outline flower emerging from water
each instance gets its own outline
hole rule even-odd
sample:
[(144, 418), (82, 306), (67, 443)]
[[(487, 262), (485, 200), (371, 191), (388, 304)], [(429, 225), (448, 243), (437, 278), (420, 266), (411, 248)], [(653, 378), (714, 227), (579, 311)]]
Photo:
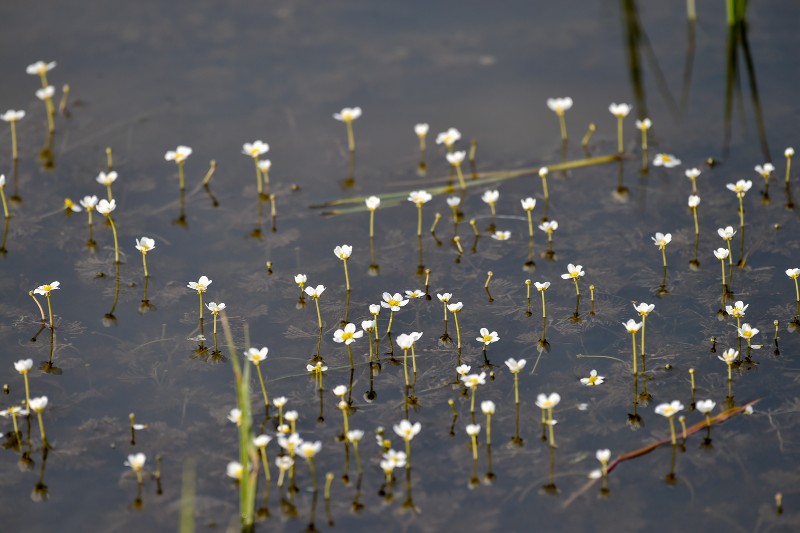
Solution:
[(581, 378), (580, 381), (583, 385), (590, 386), (595, 386), (599, 385), (603, 383), (605, 378), (597, 375), (597, 371), (593, 369), (590, 373), (590, 377)]

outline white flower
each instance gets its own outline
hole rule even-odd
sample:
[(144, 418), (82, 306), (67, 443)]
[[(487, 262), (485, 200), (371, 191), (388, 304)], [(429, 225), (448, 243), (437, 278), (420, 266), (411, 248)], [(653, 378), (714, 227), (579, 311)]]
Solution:
[(26, 73), (33, 75), (41, 75), (53, 69), (57, 64), (55, 61), (47, 63), (40, 61), (31, 64), (26, 67)]
[(344, 122), (351, 122), (357, 119), (361, 116), (362, 112), (360, 107), (349, 108), (345, 107), (338, 113), (334, 113), (333, 116), (334, 119)]
[(226, 304), (221, 302), (217, 304), (216, 302), (210, 302), (206, 304), (206, 306), (212, 313), (212, 314), (216, 315), (220, 312), (226, 308)]
[(31, 370), (33, 366), (33, 359), (22, 359), (24, 360), (19, 360), (14, 363), (14, 367), (20, 374), (24, 374)]
[(381, 468), (386, 472), (391, 472), (395, 468), (401, 468), (405, 466), (407, 457), (405, 452), (392, 450), (390, 449), (382, 455)]
[(725, 228), (720, 228), (717, 230), (720, 237), (727, 241), (727, 240), (731, 240), (732, 238), (736, 233), (736, 231), (731, 227), (733, 226), (728, 226)]
[(759, 330), (751, 327), (749, 323), (743, 323), (740, 328), (737, 329), (739, 336), (749, 340), (754, 336), (759, 333)]
[(545, 178), (549, 173), (549, 171), (548, 167), (544, 166), (539, 169), (538, 173), (541, 178)]
[(36, 89), (35, 95), (36, 93), (37, 98), (44, 101), (53, 97), (55, 93), (55, 87), (51, 85), (37, 90)]
[(763, 165), (755, 165), (754, 169), (761, 177), (765, 179), (765, 180), (769, 178), (771, 174), (775, 169), (774, 165), (770, 163), (766, 163)]
[(800, 268), (790, 268), (785, 271), (785, 273), (789, 278), (793, 279), (797, 279), (800, 275)]
[(556, 98), (547, 98), (547, 104), (548, 108), (553, 111), (558, 115), (562, 115), (566, 111), (570, 109), (573, 105), (573, 101), (571, 97), (560, 97)]
[(437, 293), (437, 298), (438, 298), (440, 302), (447, 303), (449, 302), (452, 296), (452, 294), (447, 292), (443, 293)]
[(787, 147), (784, 152), (785, 157), (788, 158), (792, 158), (795, 153), (795, 150), (791, 147)]
[(80, 204), (88, 211), (94, 210), (98, 203), (98, 197), (93, 195), (91, 196), (87, 195), (82, 199), (80, 200)]
[(284, 415), (284, 419), (289, 422), (296, 422), (299, 416), (299, 413), (295, 410), (290, 410), (292, 411), (287, 411)]
[(418, 137), (423, 137), (428, 134), (429, 128), (429, 124), (425, 123), (419, 123), (414, 126), (414, 131)]
[(720, 357), (719, 355), (718, 358), (719, 359), (729, 365), (730, 365), (737, 359), (739, 355), (738, 351), (731, 348), (727, 348)]
[(325, 290), (325, 285), (319, 285), (316, 287), (312, 287), (310, 286), (305, 288), (305, 293), (309, 296), (313, 298), (319, 298)]
[(247, 359), (254, 364), (258, 364), (266, 359), (268, 354), (268, 348), (263, 346), (260, 350), (254, 347), (250, 347), (244, 354)]
[(303, 457), (307, 459), (313, 459), (315, 455), (321, 451), (322, 444), (320, 440), (315, 442), (303, 442), (299, 447), (299, 454)]
[(543, 292), (547, 290), (550, 286), (550, 282), (549, 281), (541, 283), (539, 282), (534, 282), (534, 285), (538, 291)]
[(377, 304), (370, 304), (369, 307), (370, 314), (377, 316), (380, 312), (381, 306)]
[(639, 331), (642, 325), (642, 322), (637, 322), (630, 318), (627, 322), (622, 323), (625, 328), (626, 328), (627, 332), (632, 334)]
[(701, 173), (702, 172), (698, 169), (696, 168), (693, 168), (685, 170), (685, 176), (690, 179), (696, 179)]
[(696, 406), (697, 410), (701, 412), (702, 414), (707, 415), (713, 410), (716, 404), (712, 399), (706, 399), (708, 400), (703, 400), (696, 402)]
[(609, 107), (609, 112), (613, 115), (619, 118), (623, 118), (627, 116), (630, 112), (632, 108), (629, 104), (624, 103), (620, 104), (612, 103)]
[(257, 163), (258, 168), (262, 173), (267, 174), (270, 170), (272, 165), (271, 160), (267, 159), (263, 159), (265, 160), (259, 160)]
[(714, 255), (717, 259), (722, 260), (726, 259), (729, 255), (729, 251), (725, 248), (719, 248), (713, 251)]
[(420, 207), (425, 203), (432, 199), (432, 195), (423, 189), (418, 191), (413, 191), (409, 193), (408, 200), (413, 203), (418, 207)]
[(606, 464), (610, 459), (611, 453), (609, 449), (598, 449), (596, 452), (596, 456), (597, 460), (603, 464)]
[(400, 310), (400, 307), (404, 306), (410, 301), (404, 298), (398, 292), (393, 295), (387, 292), (383, 292), (383, 300), (380, 305), (385, 308), (389, 308), (390, 310), (395, 312)]
[(232, 422), (238, 426), (242, 423), (242, 414), (241, 410), (237, 408), (234, 408), (229, 411), (228, 417), (227, 415), (228, 420)]
[(380, 205), (381, 201), (379, 197), (375, 196), (369, 196), (365, 201), (366, 207), (371, 211), (375, 211)]
[(49, 284), (38, 286), (33, 292), (36, 294), (47, 296), (52, 290), (56, 290), (60, 289), (60, 282), (54, 281)]
[(691, 208), (696, 208), (701, 202), (701, 198), (697, 195), (690, 195), (688, 198), (688, 206)]
[(307, 276), (304, 274), (300, 273), (295, 275), (294, 278), (295, 283), (302, 287), (304, 286), (307, 280)]
[(8, 110), (0, 116), (0, 119), (7, 122), (15, 122), (25, 117), (26, 112), (23, 110)]
[(140, 251), (143, 255), (155, 248), (155, 243), (154, 239), (147, 237), (143, 237), (140, 239), (136, 239), (136, 249)]
[(29, 404), (29, 408), (33, 411), (37, 413), (41, 413), (45, 409), (48, 404), (48, 398), (45, 396), (40, 396), (42, 397), (31, 398)]
[(748, 190), (752, 187), (752, 180), (739, 180), (734, 184), (729, 182), (726, 186), (728, 189), (737, 194), (737, 196), (743, 197)]
[(558, 223), (555, 219), (550, 221), (546, 221), (542, 223), (538, 226), (539, 229), (549, 234), (553, 233), (558, 227)]
[(480, 433), (481, 427), (479, 424), (470, 424), (466, 425), (466, 430), (467, 434), (471, 437), (475, 437), (476, 436)]
[(519, 374), (525, 366), (526, 360), (521, 358), (518, 362), (516, 359), (509, 357), (505, 362), (508, 368), (512, 374)]
[(590, 373), (590, 377), (581, 378), (580, 380), (581, 384), (588, 386), (595, 386), (599, 385), (603, 383), (605, 378), (597, 375), (597, 371), (593, 369)]
[(454, 152), (447, 152), (446, 157), (447, 161), (452, 165), (456, 166), (462, 163), (466, 156), (466, 151), (456, 151)]
[(543, 409), (552, 409), (559, 403), (561, 398), (559, 394), (554, 392), (549, 395), (541, 394), (541, 393), (537, 395), (536, 405)]
[(356, 325), (353, 323), (347, 323), (344, 329), (339, 329), (335, 331), (333, 340), (338, 343), (344, 343), (348, 345), (352, 344), (357, 339), (363, 337), (363, 331), (360, 330), (356, 331)]
[(199, 278), (198, 282), (189, 282), (187, 286), (188, 288), (196, 290), (199, 293), (206, 292), (207, 288), (213, 282), (204, 275)]
[(260, 140), (257, 140), (252, 143), (244, 143), (243, 146), (242, 153), (251, 157), (256, 158), (264, 154), (269, 151), (269, 145)]
[(187, 146), (182, 145), (177, 147), (175, 151), (167, 151), (165, 154), (165, 160), (170, 161), (174, 161), (177, 163), (181, 163), (185, 161), (192, 152), (191, 148)]
[(457, 129), (450, 127), (446, 132), (442, 132), (438, 134), (436, 140), (436, 144), (445, 144), (445, 146), (450, 147), (454, 145), (461, 137), (461, 133)]
[(352, 443), (356, 443), (361, 441), (364, 435), (364, 431), (356, 429), (355, 430), (351, 430), (347, 432), (346, 436), (348, 441)]
[(421, 430), (421, 424), (418, 422), (411, 424), (408, 420), (404, 419), (399, 422), (400, 423), (394, 425), (393, 428), (394, 432), (405, 441), (411, 441)]
[(257, 436), (253, 440), (253, 444), (258, 448), (265, 448), (273, 438), (268, 435), (262, 434)]
[(490, 236), (494, 239), (500, 241), (504, 241), (510, 239), (511, 233), (510, 231), (506, 230), (497, 230)]
[(461, 202), (461, 201), (460, 197), (454, 196), (446, 198), (446, 202), (450, 208), (456, 208), (460, 206)]
[(279, 396), (281, 397), (273, 398), (273, 405), (277, 408), (281, 408), (285, 406), (287, 402), (288, 401), (286, 397), (282, 396)]
[(111, 212), (113, 212), (116, 208), (116, 203), (114, 198), (110, 201), (103, 199), (98, 202), (96, 209), (99, 213), (105, 216), (109, 216)]
[(681, 161), (673, 155), (664, 153), (659, 153), (655, 155), (653, 162), (654, 166), (663, 166), (667, 168), (672, 168), (681, 164)]
[(642, 316), (648, 316), (650, 312), (654, 310), (655, 304), (649, 304), (642, 302), (637, 305), (633, 305), (634, 309)]
[(536, 204), (536, 199), (532, 198), (533, 197), (529, 197), (521, 200), (521, 204), (523, 209), (527, 211), (531, 211), (535, 208)]
[(337, 397), (342, 398), (347, 394), (347, 386), (343, 385), (338, 385), (334, 387), (332, 391)]
[(100, 184), (105, 186), (109, 186), (117, 179), (118, 175), (117, 171), (112, 171), (107, 173), (101, 171), (96, 178), (96, 181)]
[(480, 328), (480, 337), (477, 337), (476, 340), (483, 343), (485, 347), (490, 344), (499, 340), (499, 337), (496, 331), (489, 332), (488, 328)]
[(487, 415), (491, 415), (495, 414), (496, 407), (493, 401), (489, 400), (481, 401), (481, 409), (483, 414)]
[(463, 365), (459, 365), (456, 369), (457, 374), (461, 376), (466, 376), (469, 372), (471, 368), (471, 366), (470, 365), (462, 364)]
[(660, 248), (664, 248), (668, 244), (671, 242), (672, 237), (670, 233), (663, 234), (663, 233), (658, 232), (650, 238), (654, 241), (654, 244)]
[(375, 321), (373, 320), (365, 320), (361, 322), (361, 324), (362, 330), (367, 331), (373, 329), (375, 326)]
[(740, 318), (745, 316), (746, 309), (749, 307), (749, 304), (745, 305), (742, 301), (736, 301), (733, 306), (727, 305), (725, 309), (728, 314), (736, 318)]
[(581, 265), (568, 264), (568, 273), (561, 275), (562, 279), (575, 279), (581, 277), (585, 275), (585, 273), (582, 269)]
[(402, 349), (407, 350), (411, 348), (414, 343), (414, 337), (408, 334), (402, 334), (397, 337), (396, 342), (398, 346)]
[(275, 462), (276, 467), (281, 471), (285, 472), (289, 469), (294, 465), (294, 461), (291, 457), (287, 455), (276, 457)]
[(135, 472), (140, 472), (143, 468), (146, 461), (146, 457), (144, 453), (129, 454), (127, 460), (124, 465), (129, 467)]
[(460, 311), (463, 307), (463, 303), (461, 302), (455, 302), (457, 303), (448, 304), (447, 306), (448, 310), (452, 313), (456, 313)]
[(345, 244), (344, 245), (336, 246), (334, 250), (335, 255), (342, 260), (346, 260), (351, 256), (353, 248), (349, 245)]
[(405, 294), (409, 299), (413, 298), (416, 299), (421, 298), (426, 295), (424, 293), (418, 289), (413, 289), (415, 290), (405, 290)]
[(636, 128), (642, 131), (646, 131), (650, 129), (652, 126), (652, 121), (648, 118), (646, 118), (642, 120), (636, 120), (635, 123)]
[(226, 471), (227, 476), (237, 480), (241, 480), (244, 470), (241, 464), (235, 461), (232, 461), (227, 464)]
[(684, 409), (684, 405), (678, 400), (673, 400), (672, 402), (659, 404), (655, 409), (655, 413), (669, 418), (673, 416), (679, 412)]
[(460, 378), (461, 380), (467, 388), (473, 389), (480, 385), (486, 385), (485, 377), (486, 379), (486, 372), (482, 372), (479, 374), (471, 374), (464, 376)]
[(482, 201), (490, 205), (495, 204), (499, 198), (499, 190), (486, 190), (481, 197)]

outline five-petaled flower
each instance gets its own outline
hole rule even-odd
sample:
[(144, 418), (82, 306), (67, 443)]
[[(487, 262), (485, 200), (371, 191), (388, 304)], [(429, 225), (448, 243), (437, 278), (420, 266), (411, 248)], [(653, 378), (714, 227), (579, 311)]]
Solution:
[(407, 442), (412, 440), (421, 430), (421, 424), (417, 422), (413, 424), (409, 421), (403, 418), (399, 423), (394, 425), (393, 429), (397, 435)]
[(361, 108), (357, 107), (349, 108), (345, 107), (339, 112), (333, 114), (333, 118), (342, 122), (348, 123), (353, 121), (357, 119), (361, 116), (362, 112)]
[(612, 103), (609, 107), (609, 112), (616, 117), (620, 118), (624, 118), (629, 114), (632, 109), (630, 105), (624, 103), (620, 104)]
[(672, 239), (672, 237), (670, 233), (663, 234), (663, 233), (658, 232), (650, 238), (653, 240), (655, 245), (661, 249), (665, 249), (666, 245), (670, 243)]
[(103, 199), (98, 202), (96, 209), (99, 213), (105, 216), (109, 216), (116, 208), (116, 203), (115, 199), (109, 200)]
[(189, 282), (187, 286), (188, 288), (193, 289), (200, 293), (206, 292), (207, 288), (213, 282), (204, 275), (199, 278), (198, 282)]
[(684, 405), (678, 400), (674, 400), (669, 403), (663, 403), (656, 406), (655, 411), (656, 414), (659, 414), (668, 418), (672, 417), (679, 412), (684, 409)]
[(505, 363), (509, 370), (512, 374), (516, 374), (520, 372), (525, 367), (526, 361), (525, 359), (516, 360), (512, 358), (510, 358), (505, 361)]
[(432, 195), (423, 189), (418, 191), (413, 191), (409, 193), (408, 200), (413, 203), (418, 207), (420, 207), (425, 203), (432, 199)]
[(590, 373), (590, 376), (588, 377), (581, 378), (580, 381), (583, 385), (590, 386), (595, 386), (599, 385), (603, 383), (605, 378), (602, 376), (598, 376), (597, 371), (593, 369)]
[(438, 134), (436, 140), (436, 144), (445, 144), (446, 148), (451, 148), (461, 137), (461, 133), (456, 129), (451, 127), (446, 131)]
[(742, 198), (745, 194), (752, 186), (752, 180), (745, 180), (741, 179), (743, 180), (739, 180), (734, 184), (730, 183), (725, 186), (731, 191), (736, 193), (738, 197)]
[(269, 145), (260, 140), (257, 140), (252, 143), (244, 143), (243, 146), (242, 153), (251, 157), (256, 158), (268, 152), (269, 150)]
[(49, 284), (38, 286), (33, 292), (40, 295), (48, 296), (51, 291), (60, 289), (60, 282), (54, 281)]
[(140, 239), (136, 239), (136, 249), (140, 251), (142, 254), (146, 254), (150, 251), (155, 248), (155, 243), (154, 239), (147, 237), (143, 237)]
[(510, 231), (506, 230), (497, 230), (490, 236), (494, 239), (500, 241), (504, 241), (510, 239), (511, 233)]
[(489, 332), (489, 330), (485, 327), (480, 329), (480, 336), (475, 339), (480, 342), (481, 342), (486, 346), (490, 344), (499, 340), (499, 336), (496, 331)]
[(576, 279), (585, 275), (585, 273), (582, 269), (581, 265), (568, 264), (568, 272), (561, 275), (562, 279)]
[(173, 151), (167, 151), (165, 154), (165, 160), (170, 161), (174, 161), (177, 163), (183, 163), (188, 157), (192, 153), (192, 149), (188, 146), (180, 145)]
[(388, 308), (392, 311), (399, 311), (401, 307), (406, 305), (410, 301), (404, 298), (398, 292), (393, 295), (387, 292), (383, 292), (383, 300), (381, 303), (381, 307)]
[(260, 349), (251, 346), (245, 354), (245, 357), (252, 363), (257, 365), (266, 360), (268, 353), (268, 347), (263, 347)]
[(365, 201), (366, 206), (369, 211), (375, 211), (380, 205), (381, 201), (379, 197), (375, 196), (369, 196)]
[(463, 383), (467, 388), (474, 389), (479, 385), (486, 385), (485, 377), (486, 379), (486, 372), (482, 372), (479, 374), (471, 374), (463, 376), (460, 378)]
[(342, 260), (346, 260), (351, 256), (353, 248), (349, 245), (345, 244), (344, 245), (336, 246), (334, 250), (335, 255)]
[(538, 394), (536, 399), (535, 404), (542, 409), (552, 409), (559, 403), (561, 398), (559, 394), (554, 392), (549, 395), (543, 394), (542, 393)]
[(325, 290), (326, 289), (324, 285), (319, 285), (315, 287), (308, 286), (304, 290), (307, 295), (313, 298), (318, 299)]
[(653, 165), (656, 166), (663, 166), (666, 168), (672, 168), (681, 164), (681, 160), (673, 155), (664, 153), (659, 153), (654, 156)]
[(333, 340), (338, 343), (344, 343), (348, 345), (352, 344), (357, 339), (363, 337), (363, 331), (359, 330), (356, 330), (356, 325), (353, 323), (347, 323), (343, 329), (339, 329), (335, 331)]
[(146, 457), (144, 453), (138, 453), (134, 454), (128, 455), (128, 459), (123, 465), (130, 467), (132, 471), (137, 472), (141, 472), (143, 468), (146, 461)]
[(573, 101), (571, 97), (560, 97), (556, 98), (548, 98), (546, 103), (549, 109), (553, 111), (558, 115), (563, 115), (565, 111), (569, 110), (573, 105)]

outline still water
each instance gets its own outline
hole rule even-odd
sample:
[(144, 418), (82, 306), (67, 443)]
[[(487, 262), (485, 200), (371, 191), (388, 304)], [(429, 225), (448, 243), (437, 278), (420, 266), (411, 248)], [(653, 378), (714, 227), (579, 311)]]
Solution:
[[(103, 2), (80, 0), (67, 6), (46, 1), (6, 2), (0, 9), (0, 109), (25, 109), (28, 116), (17, 124), (20, 160), (12, 166), (9, 127), (0, 130), (0, 161), (12, 216), (5, 228), (0, 307), (6, 408), (24, 399), (24, 384), (12, 363), (32, 358), (31, 394), (50, 398), (43, 417), (51, 449), (44, 453), (35, 417), (20, 420), (21, 444), (7, 418), (0, 470), (1, 522), (24, 531), (174, 531), (178, 527), (184, 463), (196, 464), (196, 529), (237, 529), (238, 491), (224, 470), (239, 455), (236, 429), (226, 418), (235, 401), (230, 363), (215, 355), (207, 310), (201, 342), (197, 295), (185, 285), (205, 274), (212, 280), (204, 301), (225, 302), (240, 355), (248, 333), (253, 346), (270, 348), (264, 368), (270, 396), (286, 395), (302, 437), (323, 442), (316, 474), (334, 473), (329, 505), (312, 497), (308, 467), (298, 459), (296, 495), (274, 485), (258, 494), (259, 530), (302, 530), (313, 520), (317, 529), (528, 530), (533, 517), (544, 530), (797, 530), (798, 441), (796, 304), (787, 268), (800, 266), (797, 210), (784, 186), (784, 148), (797, 145), (797, 6), (782, 2), (749, 2), (746, 23), (729, 31), (723, 6), (702, 2), (693, 26), (682, 2), (508, 2), (496, 7), (480, 2)], [(425, 269), (430, 269), (428, 298), (413, 300), (393, 317), (392, 334), (423, 331), (417, 345), (418, 373), (411, 403), (406, 398), (401, 349), (389, 353), (386, 310), (379, 315), (381, 368), (370, 364), (366, 336), (352, 345), (356, 368), (351, 375), (346, 348), (332, 340), (344, 317), (360, 325), (384, 291), (425, 290)], [(653, 411), (659, 403), (681, 400), (688, 426), (703, 420), (692, 404), (689, 368), (695, 368), (696, 398), (737, 406), (759, 399), (753, 412), (705, 431), (620, 465), (609, 474), (607, 494), (596, 483), (584, 491), (599, 447), (616, 457), (670, 436), (668, 422)], [(444, 335), (442, 291), (461, 302), (462, 363), (484, 365), (478, 329), (496, 330), (501, 340), (487, 347), (494, 374), (476, 395), (498, 405), (492, 421), (491, 467), (482, 413), (477, 467), (464, 428), (470, 421), (468, 392), (455, 382), (458, 350)], [(476, 164), (463, 163), (468, 183), (457, 226), (442, 193), (423, 206), (423, 238), (416, 238), (417, 211), (404, 197), (394, 208), (386, 195), (446, 185), (455, 181), (435, 134), (452, 126), (462, 131), (461, 150), (477, 140)], [(730, 225), (736, 229), (725, 303), (749, 303), (745, 320), (760, 330), (751, 359), (734, 370), (731, 390), (721, 352), (739, 345), (734, 319), (721, 313), (720, 263), (711, 251), (725, 245), (715, 230)], [(107, 168), (106, 147), (112, 147), (121, 264), (115, 269), (112, 231), (95, 212), (94, 247), (87, 247), (86, 213), (63, 214), (64, 199), (107, 194), (94, 178)], [(549, 173), (546, 211), (541, 179), (534, 173), (474, 187), (473, 172), (488, 180), (508, 171), (617, 153), (616, 120), (607, 112), (610, 102), (628, 102), (623, 160)], [(373, 433), (381, 425), (397, 450), (404, 445), (390, 427), (406, 417), (423, 425), (414, 441), (410, 482), (399, 469), (389, 498)], [(68, 117), (57, 115), (54, 135), (48, 137), (45, 107), (34, 95), (40, 81), (24, 69), (38, 59), (59, 63), (48, 75), (59, 104), (63, 84), (69, 83)], [(630, 336), (622, 325), (639, 301), (656, 304), (646, 323), (646, 370), (633, 382)], [(257, 197), (253, 163), (240, 149), (257, 138), (269, 142), (270, 180), (277, 216)], [(350, 427), (365, 430), (360, 480), (353, 449), (338, 440), (342, 419), (332, 388), (350, 385)], [(365, 209), (327, 217), (326, 201), (379, 194), (372, 255)], [(44, 329), (28, 291), (55, 279), (62, 285), (52, 296), (57, 330)], [(682, 159), (680, 167), (643, 169), (640, 137), (633, 120), (652, 118), (646, 162), (662, 151)], [(522, 197), (537, 198), (533, 218), (559, 221), (548, 255), (545, 234), (537, 229), (531, 257)], [(557, 449), (544, 440), (536, 394), (552, 392), (562, 395), (554, 414)], [(316, 311), (309, 297), (303, 307), (294, 274), (328, 287), (319, 302), (324, 325), (319, 348)], [(349, 158), (345, 128), (330, 115), (352, 105), (364, 110), (355, 123), (356, 157)], [(576, 103), (566, 114), (570, 142), (560, 143), (558, 120), (544, 102), (567, 95)], [(178, 145), (192, 146), (181, 202), (175, 165), (163, 156)], [(684, 169), (700, 167), (697, 241)], [(528, 316), (525, 280), (549, 281), (545, 343), (539, 293), (533, 288)], [(503, 363), (508, 357), (528, 360), (520, 376), (519, 434), (511, 374)], [(742, 178), (754, 181), (744, 200), (746, 229), (740, 230), (737, 198), (725, 185)], [(252, 383), (255, 428), (274, 436), (276, 419), (264, 420), (258, 382)], [(328, 366), (321, 395), (305, 367), (318, 350)], [(135, 451), (148, 455), (142, 492), (124, 462)], [(337, 244), (353, 245), (348, 299), (341, 262), (331, 251)], [(146, 284), (135, 238), (154, 237)], [(580, 302), (566, 274), (568, 262), (584, 266)], [(670, 232), (666, 274), (651, 235)], [(432, 125), (423, 159), (412, 127), (420, 121)], [(776, 166), (767, 195), (754, 166), (769, 161)], [(495, 219), (480, 195), (490, 187), (500, 190)], [(607, 379), (597, 388), (579, 384), (594, 369)], [(128, 414), (147, 426), (131, 441)], [(585, 150), (579, 143), (590, 122), (598, 127)], [(208, 189), (200, 185), (212, 159), (217, 167)], [(507, 241), (492, 240), (489, 227), (512, 232)], [(774, 494), (783, 493), (785, 511), (777, 514)], [(445, 331), (455, 340), (452, 314)], [(160, 455), (160, 483), (153, 478)]]

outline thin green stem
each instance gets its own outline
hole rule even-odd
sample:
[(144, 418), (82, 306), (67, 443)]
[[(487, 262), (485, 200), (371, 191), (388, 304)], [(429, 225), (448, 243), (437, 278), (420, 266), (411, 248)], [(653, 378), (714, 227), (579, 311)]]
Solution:
[[(12, 157), (14, 161), (18, 160), (18, 151), (16, 131), (16, 125), (14, 120), (10, 124), (11, 129), (12, 141)], [(788, 169), (787, 171), (787, 177), (788, 175)]]
[(478, 458), (477, 435), (472, 435), (471, 438), (472, 449), (473, 457), (474, 462), (478, 460)]
[(27, 371), (23, 373), (23, 377), (25, 386), (26, 408), (26, 409), (30, 410), (30, 399), (29, 382), (28, 378)]
[(47, 440), (45, 432), (43, 420), (42, 411), (37, 411), (37, 414), (40, 431), (43, 443), (46, 444)]
[(618, 116), (617, 132), (618, 140), (618, 151), (621, 155), (624, 151), (623, 132), (623, 116)]
[(661, 246), (662, 257), (663, 263), (663, 265), (666, 269), (667, 265), (665, 249), (665, 246)]
[(406, 387), (410, 386), (409, 385), (408, 367), (407, 363), (408, 349), (404, 348), (403, 353), (403, 362), (405, 381)]
[(370, 222), (369, 226), (370, 230), (369, 237), (370, 235), (370, 239), (374, 238), (374, 215), (375, 211), (374, 210), (370, 210)]
[(316, 313), (317, 311), (319, 329), (321, 330), (323, 329), (323, 325), (321, 317), (320, 309), (319, 304), (319, 299), (318, 297), (314, 297), (314, 299), (316, 307)]
[(199, 317), (202, 321), (203, 315), (203, 293), (200, 291), (198, 291), (199, 299)]
[(144, 274), (145, 277), (149, 277), (149, 275), (146, 260), (146, 253), (142, 253), (143, 264)]
[(669, 420), (671, 436), (672, 445), (675, 446), (676, 444), (676, 437), (674, 423), (674, 418), (675, 417), (671, 416), (667, 419)]
[(726, 285), (726, 277), (724, 265), (724, 259), (725, 258), (721, 259), (721, 266), (722, 284), (724, 288)]
[(461, 347), (460, 327), (459, 324), (457, 312), (453, 313), (457, 332), (457, 348), (460, 349)]
[(179, 179), (179, 187), (181, 191), (183, 191), (185, 187), (184, 176), (184, 162), (183, 161), (179, 162), (178, 161)]
[(115, 223), (109, 212), (108, 219), (111, 225), (114, 240), (115, 250), (115, 263), (118, 264), (120, 263), (119, 256), (119, 249), (117, 232)]
[(344, 259), (343, 262), (346, 281), (346, 291), (349, 292), (350, 290), (350, 285), (349, 274), (347, 264), (347, 259)]
[(579, 296), (580, 296), (580, 292), (578, 282), (578, 277), (573, 277), (574, 285), (575, 283), (576, 295)]
[(52, 312), (51, 297), (50, 292), (46, 292), (46, 297), (48, 305), (48, 312), (49, 316), (50, 328), (51, 330), (54, 329), (53, 311)]
[(514, 375), (514, 379), (515, 399), (515, 404), (520, 404), (519, 395), (518, 376), (519, 372), (515, 372)]
[(7, 201), (4, 189), (4, 187), (0, 187), (0, 197), (2, 200), (3, 207), (5, 218), (5, 219), (9, 219), (10, 217)]
[(633, 373), (635, 376), (638, 372), (637, 367), (637, 363), (636, 340), (636, 331), (632, 332), (632, 348), (633, 358), (632, 356), (633, 364)]
[(562, 113), (558, 113), (561, 135), (562, 142), (566, 142), (568, 138), (567, 135), (567, 129), (565, 120), (565, 116), (564, 112), (560, 112)]
[(545, 292), (546, 291), (541, 291), (542, 301), (542, 315), (543, 319), (547, 317), (546, 311)]
[(257, 183), (257, 191), (259, 195), (261, 195), (263, 190), (261, 172), (258, 165), (258, 159), (257, 157), (253, 157), (255, 167)]
[(258, 375), (261, 388), (264, 399), (265, 406), (267, 411), (267, 417), (269, 412), (269, 401), (267, 391), (260, 366), (260, 364), (256, 364), (257, 373)]
[(262, 461), (265, 476), (267, 484), (269, 484), (271, 480), (271, 476), (270, 469), (265, 447), (259, 447), (259, 451)]
[(355, 152), (355, 145), (352, 121), (346, 121), (347, 134), (348, 140), (348, 147), (350, 152)]
[(461, 168), (461, 163), (456, 163), (455, 166), (456, 166), (457, 174), (459, 180), (459, 184), (461, 189), (464, 190), (466, 189), (466, 185), (464, 177)]
[(477, 385), (474, 386), (470, 388), (472, 389), (470, 408), (470, 413), (474, 415), (475, 409), (475, 402), (477, 387)]
[(531, 240), (534, 236), (533, 224), (532, 219), (532, 210), (527, 210), (527, 215), (529, 234)]
[(418, 237), (421, 237), (422, 233), (422, 206), (423, 205), (419, 204), (417, 205), (418, 211), (418, 228), (417, 233)]

